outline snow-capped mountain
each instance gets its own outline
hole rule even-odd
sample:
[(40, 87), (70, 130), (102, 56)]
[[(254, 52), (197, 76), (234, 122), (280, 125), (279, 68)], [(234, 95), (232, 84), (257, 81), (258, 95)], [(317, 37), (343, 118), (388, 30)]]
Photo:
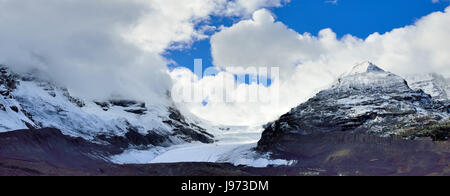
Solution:
[(410, 76), (406, 77), (406, 81), (407, 80), (409, 85), (412, 89), (417, 90), (421, 89), (422, 90), (428, 94), (430, 94), (433, 98), (441, 100), (448, 100), (450, 97), (450, 80), (439, 74), (435, 73), (428, 73), (430, 74), (426, 74)]
[(379, 136), (384, 136), (397, 135), (401, 129), (421, 126), (438, 122), (448, 120), (450, 116), (450, 107), (449, 103), (436, 100), (421, 90), (414, 90), (409, 87), (407, 82), (401, 77), (386, 71), (369, 62), (365, 62), (356, 66), (349, 72), (341, 76), (331, 88), (320, 92), (314, 97), (279, 118), (280, 119), (267, 125), (258, 146), (260, 150), (268, 150), (273, 146), (281, 146), (280, 139), (288, 135), (306, 135), (335, 132), (360, 133), (368, 133)]
[(0, 66), (0, 132), (4, 132), (21, 129), (54, 128), (61, 130), (63, 134), (75, 137), (79, 137), (97, 143), (114, 145), (125, 149), (131, 147), (166, 146), (196, 141), (207, 143), (214, 142), (212, 135), (206, 132), (204, 128), (198, 126), (198, 119), (189, 119), (182, 115), (175, 105), (156, 105), (129, 99), (121, 99), (97, 100), (93, 101), (79, 99), (71, 96), (68, 89), (59, 86), (49, 81), (37, 78), (33, 75), (20, 75), (13, 73), (5, 66)]

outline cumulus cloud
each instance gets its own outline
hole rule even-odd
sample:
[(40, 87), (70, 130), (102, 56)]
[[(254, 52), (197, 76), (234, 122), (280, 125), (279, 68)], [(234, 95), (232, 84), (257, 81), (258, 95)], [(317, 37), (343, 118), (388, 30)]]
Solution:
[[(281, 74), (279, 80), (275, 82), (279, 88), (280, 101), (276, 106), (271, 103), (266, 104), (262, 103), (256, 104), (218, 103), (205, 106), (195, 103), (189, 105), (190, 109), (199, 116), (211, 120), (217, 120), (211, 112), (228, 114), (219, 121), (224, 124), (237, 122), (242, 124), (261, 123), (274, 119), (333, 83), (341, 74), (349, 70), (358, 63), (368, 60), (391, 72), (404, 76), (420, 73), (435, 72), (450, 77), (450, 41), (448, 37), (450, 33), (450, 7), (443, 12), (436, 12), (422, 18), (413, 25), (398, 28), (384, 34), (375, 33), (364, 39), (359, 38), (349, 35), (339, 39), (331, 29), (321, 30), (316, 37), (308, 33), (300, 34), (287, 27), (282, 23), (275, 20), (273, 15), (268, 10), (257, 10), (251, 19), (242, 21), (228, 28), (224, 28), (219, 32), (212, 36), (211, 41), (214, 63), (217, 67), (226, 68), (229, 73), (235, 73), (238, 67), (249, 67), (253, 66), (262, 67), (279, 66)], [(203, 85), (201, 80), (193, 83), (195, 85)], [(250, 88), (254, 85), (245, 85), (240, 87)], [(208, 78), (209, 86), (213, 83), (212, 79)], [(239, 93), (237, 86), (232, 93)]]
[(17, 71), (39, 70), (58, 82), (68, 86), (76, 95), (97, 98), (101, 98), (116, 94), (125, 96), (149, 99), (154, 101), (168, 90), (171, 85), (171, 80), (167, 73), (166, 65), (168, 60), (160, 56), (168, 49), (184, 47), (196, 40), (205, 38), (205, 33), (209, 28), (207, 22), (211, 15), (224, 16), (243, 16), (262, 7), (279, 5), (281, 0), (251, 0), (247, 1), (211, 0), (100, 0), (93, 1), (83, 0), (76, 1), (66, 0), (0, 0), (0, 63), (9, 65)]

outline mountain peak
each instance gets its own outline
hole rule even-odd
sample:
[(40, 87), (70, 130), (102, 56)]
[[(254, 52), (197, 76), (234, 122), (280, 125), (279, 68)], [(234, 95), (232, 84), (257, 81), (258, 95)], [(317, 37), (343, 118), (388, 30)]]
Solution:
[(352, 70), (347, 74), (345, 75), (354, 75), (358, 74), (367, 73), (379, 72), (384, 73), (385, 71), (379, 67), (372, 63), (368, 61), (355, 65)]

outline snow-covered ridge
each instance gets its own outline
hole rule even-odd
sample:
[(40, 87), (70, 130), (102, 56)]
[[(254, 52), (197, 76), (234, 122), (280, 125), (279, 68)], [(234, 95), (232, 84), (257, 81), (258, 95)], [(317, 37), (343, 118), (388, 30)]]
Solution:
[(214, 141), (212, 135), (207, 133), (205, 129), (199, 126), (198, 119), (193, 120), (184, 117), (174, 104), (162, 105), (156, 105), (129, 99), (91, 100), (84, 100), (70, 96), (69, 90), (44, 79), (38, 79), (30, 75), (20, 75), (13, 73), (5, 66), (0, 66), (0, 133), (20, 129), (29, 129), (49, 127), (60, 129), (66, 135), (83, 138), (98, 143), (108, 143), (126, 148), (131, 147), (166, 146), (196, 141), (210, 143)]
[(412, 75), (407, 76), (404, 78), (384, 70), (371, 62), (367, 61), (357, 65), (350, 71), (342, 75), (333, 87), (354, 88), (359, 88), (363, 87), (367, 88), (371, 86), (383, 86), (386, 88), (395, 87), (400, 87), (405, 90), (410, 88), (416, 91), (421, 90), (430, 95), (435, 99), (440, 100), (448, 100), (450, 96), (450, 80), (437, 73), (428, 73)]

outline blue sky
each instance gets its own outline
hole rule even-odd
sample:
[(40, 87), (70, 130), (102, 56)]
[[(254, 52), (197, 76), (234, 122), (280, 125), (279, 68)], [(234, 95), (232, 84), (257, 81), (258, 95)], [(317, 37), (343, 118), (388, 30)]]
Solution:
[[(433, 3), (429, 0), (340, 0), (335, 4), (320, 0), (294, 0), (282, 7), (270, 9), (275, 15), (277, 21), (281, 21), (290, 28), (300, 33), (308, 32), (315, 35), (321, 30), (325, 28), (331, 28), (340, 37), (349, 34), (361, 38), (365, 38), (369, 35), (375, 32), (384, 33), (393, 29), (402, 27), (413, 24), (417, 19), (436, 11), (443, 11), (450, 3), (446, 1), (438, 3)], [(209, 38), (193, 43), (191, 47), (180, 50), (170, 50), (165, 54), (166, 58), (174, 60), (177, 64), (176, 66), (182, 66), (193, 70), (193, 59), (198, 58), (203, 59), (203, 66), (206, 67), (212, 66)], [(236, 18), (212, 18), (211, 25), (216, 26), (229, 26), (238, 21)]]

